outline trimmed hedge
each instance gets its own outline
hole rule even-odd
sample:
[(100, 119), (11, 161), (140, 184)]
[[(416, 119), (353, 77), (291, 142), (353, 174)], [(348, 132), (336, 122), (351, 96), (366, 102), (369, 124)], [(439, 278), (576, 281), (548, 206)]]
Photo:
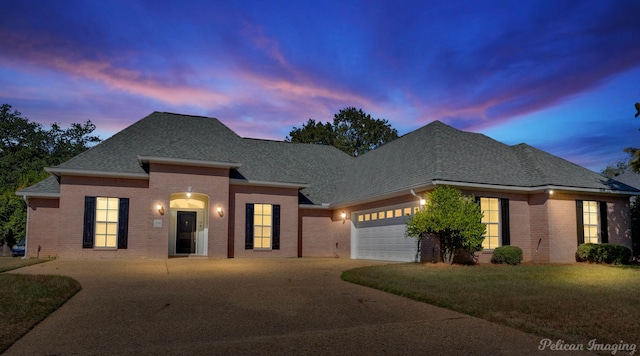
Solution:
[(604, 243), (602, 244), (588, 243), (579, 245), (575, 255), (577, 262), (606, 263), (604, 264), (626, 264), (630, 261), (632, 254), (631, 250), (625, 246), (616, 244)]
[(522, 249), (516, 246), (502, 246), (494, 249), (491, 260), (491, 262), (497, 264), (501, 264), (505, 263), (511, 265), (518, 265), (523, 259), (523, 254)]

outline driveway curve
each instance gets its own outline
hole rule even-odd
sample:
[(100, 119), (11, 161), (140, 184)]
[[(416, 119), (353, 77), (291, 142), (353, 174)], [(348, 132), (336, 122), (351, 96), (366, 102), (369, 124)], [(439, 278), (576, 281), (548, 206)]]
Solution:
[(129, 355), (234, 354), (375, 355), (384, 354), (475, 355), (558, 354), (550, 350), (537, 350), (542, 338), (452, 311), (342, 281), (339, 274), (345, 270), (381, 262), (343, 259), (222, 259), (175, 258), (164, 260), (57, 260), (20, 269), (13, 273), (58, 274), (73, 277), (82, 284), (82, 290), (7, 350), (5, 355)]

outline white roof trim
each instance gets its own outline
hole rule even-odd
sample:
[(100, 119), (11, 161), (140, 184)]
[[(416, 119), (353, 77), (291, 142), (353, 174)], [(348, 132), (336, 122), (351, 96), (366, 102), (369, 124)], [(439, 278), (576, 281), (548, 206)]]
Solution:
[(327, 203), (324, 203), (320, 204), (299, 204), (299, 209), (304, 209), (323, 210), (329, 210), (334, 209)]
[(229, 185), (237, 185), (256, 186), (269, 187), (292, 188), (296, 188), (298, 189), (307, 188), (311, 185), (303, 183), (294, 183), (276, 182), (260, 181), (241, 179), (233, 178), (229, 178)]
[(538, 193), (551, 190), (555, 191), (576, 192), (598, 194), (614, 194), (634, 196), (640, 195), (640, 192), (632, 192), (608, 189), (588, 188), (564, 186), (550, 185), (530, 187), (498, 185), (475, 183), (438, 180), (432, 180), (433, 185), (445, 185), (470, 188), (505, 191), (514, 191), (526, 193)]
[(148, 179), (149, 177), (147, 173), (138, 173), (116, 172), (108, 171), (86, 170), (76, 169), (54, 168), (48, 168), (50, 167), (44, 168), (47, 172), (57, 176), (66, 175), (76, 176), (95, 177), (121, 178), (138, 179)]
[(421, 184), (407, 187), (384, 194), (358, 200), (345, 202), (340, 202), (337, 204), (329, 206), (333, 209), (337, 209), (344, 208), (352, 206), (365, 204), (375, 202), (382, 200), (394, 198), (407, 195), (411, 195), (410, 192), (411, 189), (420, 191), (421, 190), (427, 190), (433, 187), (433, 184)]
[(14, 193), (18, 196), (30, 198), (31, 197), (43, 198), (52, 199), (60, 198), (60, 193), (48, 193), (28, 192), (18, 191)]
[(169, 158), (163, 157), (148, 156), (144, 156), (138, 155), (138, 161), (141, 163), (147, 163), (170, 164), (175, 165), (196, 166), (200, 167), (223, 168), (238, 168), (242, 166), (242, 163), (229, 162), (207, 161), (188, 159)]

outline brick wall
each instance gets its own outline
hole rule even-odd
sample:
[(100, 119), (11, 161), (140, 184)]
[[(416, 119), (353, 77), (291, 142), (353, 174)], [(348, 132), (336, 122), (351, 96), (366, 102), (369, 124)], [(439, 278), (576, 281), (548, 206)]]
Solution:
[(628, 198), (621, 198), (617, 199), (613, 199), (607, 202), (607, 207), (609, 242), (623, 245), (632, 249), (631, 225), (630, 202)]
[(38, 246), (41, 246), (40, 257), (49, 257), (58, 256), (58, 245), (59, 241), (58, 229), (59, 221), (58, 217), (59, 205), (59, 199), (52, 199), (30, 198), (28, 206), (27, 249), (26, 253), (28, 257), (36, 257)]
[(606, 201), (607, 210), (607, 222), (609, 241), (611, 243), (621, 244), (631, 248), (630, 220), (629, 201), (627, 197), (618, 197), (578, 194), (554, 194), (549, 205), (549, 232), (551, 244), (550, 247), (550, 262), (559, 263), (571, 263), (575, 262), (575, 254), (578, 245), (577, 236), (576, 213), (576, 200)]
[(302, 244), (302, 257), (325, 257), (350, 258), (351, 251), (350, 236), (351, 223), (348, 218), (344, 220), (341, 218), (342, 210), (321, 210), (305, 209), (300, 211), (302, 226), (301, 225), (303, 239)]
[[(171, 194), (180, 193), (186, 193), (190, 188), (192, 193), (196, 193), (205, 196), (208, 201), (206, 209), (208, 225), (207, 248), (207, 256), (213, 258), (227, 258), (227, 243), (229, 216), (229, 177), (228, 169), (201, 167), (178, 166), (162, 164), (151, 164), (149, 176), (149, 193), (145, 203), (149, 212), (145, 219), (148, 229), (149, 255), (165, 258), (168, 254), (169, 238), (174, 240), (175, 236), (170, 236), (170, 216), (169, 211)], [(165, 208), (166, 213), (162, 216), (158, 214), (155, 208), (158, 204), (162, 204)], [(162, 227), (153, 227), (156, 219), (162, 220)], [(217, 212), (218, 205), (223, 209), (223, 217), (219, 216)]]
[[(144, 180), (64, 176), (61, 179), (60, 192), (58, 240), (58, 253), (61, 258), (93, 258), (148, 257), (155, 258), (164, 256), (149, 255), (150, 243), (146, 238), (148, 231), (146, 221), (151, 208), (146, 204), (148, 191), (148, 182)], [(95, 196), (125, 198), (130, 198), (129, 231), (128, 248), (120, 250), (104, 250), (88, 248), (82, 248), (82, 239), (84, 223), (84, 208), (85, 196)]]
[[(229, 244), (232, 248), (230, 256), (239, 258), (250, 257), (296, 257), (298, 253), (298, 190), (294, 188), (259, 187), (240, 185), (231, 185), (230, 190), (230, 208), (233, 212), (232, 220), (233, 228), (229, 229)], [(277, 204), (281, 205), (280, 250), (245, 250), (245, 231), (246, 203), (255, 204)]]
[(557, 198), (555, 193), (553, 198), (548, 200), (547, 204), (549, 221), (548, 225), (549, 229), (549, 261), (555, 263), (570, 263), (575, 262), (575, 254), (577, 247), (576, 202), (572, 199), (565, 199), (565, 196), (558, 194)]

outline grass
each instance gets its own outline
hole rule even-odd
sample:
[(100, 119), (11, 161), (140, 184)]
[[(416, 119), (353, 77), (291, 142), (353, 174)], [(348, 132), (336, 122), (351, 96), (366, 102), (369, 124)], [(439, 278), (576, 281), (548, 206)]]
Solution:
[(408, 264), (395, 264), (360, 268), (347, 271), (342, 274), (343, 280), (371, 287), (457, 311), (553, 339), (562, 339), (567, 342), (586, 342), (594, 338), (600, 342), (617, 343), (621, 341), (640, 344), (640, 268), (628, 267), (622, 268), (590, 264), (568, 265), (530, 265), (508, 266), (487, 265), (463, 266)]
[[(8, 349), (11, 345), (64, 303), (81, 289), (80, 283), (68, 277), (49, 275), (30, 275), (8, 274), (0, 274), (0, 353)], [(6, 271), (46, 261), (42, 260), (14, 258), (0, 258), (0, 272)]]
[(15, 269), (24, 267), (35, 264), (46, 262), (52, 259), (40, 259), (30, 258), (24, 259), (20, 257), (0, 257), (0, 273), (8, 271)]

